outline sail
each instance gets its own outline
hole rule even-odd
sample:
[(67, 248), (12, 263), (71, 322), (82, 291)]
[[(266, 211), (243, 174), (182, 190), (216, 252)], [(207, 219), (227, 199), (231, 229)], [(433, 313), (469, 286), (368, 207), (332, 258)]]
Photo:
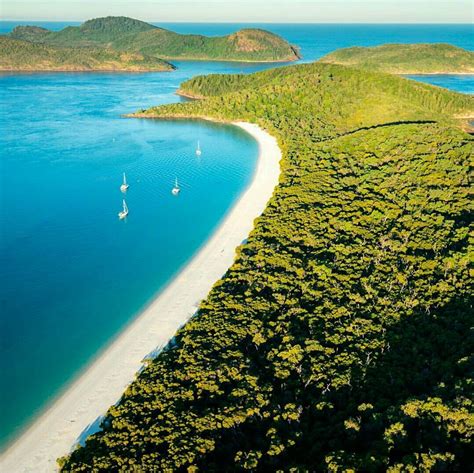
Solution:
[(123, 185), (126, 186), (127, 184), (126, 179), (126, 175), (127, 174), (123, 173)]

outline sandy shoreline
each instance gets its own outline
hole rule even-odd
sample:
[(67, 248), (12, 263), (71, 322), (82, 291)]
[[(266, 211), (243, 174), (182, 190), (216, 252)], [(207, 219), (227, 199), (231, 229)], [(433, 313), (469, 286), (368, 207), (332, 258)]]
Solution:
[(135, 319), (102, 354), (43, 415), (38, 418), (22, 436), (5, 451), (0, 460), (0, 471), (9, 473), (24, 472), (44, 473), (57, 470), (56, 459), (68, 453), (84, 431), (106, 412), (108, 408), (119, 400), (121, 395), (142, 365), (142, 360), (153, 351), (165, 346), (178, 330), (196, 310), (199, 303), (233, 263), (236, 249), (252, 230), (254, 219), (262, 213), (278, 182), (281, 153), (275, 139), (257, 126), (247, 123), (235, 123), (255, 138), (259, 144), (259, 157), (252, 182), (205, 245), (183, 270), (158, 296), (142, 314)]

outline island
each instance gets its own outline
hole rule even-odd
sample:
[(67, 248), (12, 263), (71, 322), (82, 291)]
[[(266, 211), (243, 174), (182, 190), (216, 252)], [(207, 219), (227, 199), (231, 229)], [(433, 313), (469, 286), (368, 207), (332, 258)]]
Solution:
[(351, 47), (337, 50), (323, 57), (319, 61), (325, 63), (338, 64), (375, 71), (380, 71), (395, 74), (474, 74), (474, 52), (448, 44), (385, 44), (377, 47)]
[(220, 37), (208, 37), (201, 35), (182, 35), (135, 19), (124, 17), (106, 17), (89, 20), (77, 27), (69, 26), (57, 32), (34, 26), (18, 26), (7, 36), (1, 36), (3, 48), (0, 67), (4, 70), (75, 70), (131, 70), (140, 71), (171, 70), (175, 67), (168, 63), (169, 60), (191, 60), (257, 62), (290, 62), (300, 59), (298, 49), (279, 36), (261, 29), (244, 29), (229, 35)]
[(162, 59), (137, 53), (116, 51), (108, 48), (86, 47), (81, 48), (59, 47), (54, 47), (44, 44), (32, 43), (28, 41), (14, 39), (4, 36), (0, 36), (0, 70), (6, 71), (118, 71), (140, 72), (149, 71), (173, 71), (175, 67)]
[(202, 302), (193, 317), (143, 370), (106, 414), (100, 431), (59, 461), (61, 471), (469, 471), (471, 452), (469, 424), (473, 407), (470, 328), (472, 324), (469, 227), (471, 223), (469, 175), (473, 152), (473, 138), (463, 130), (465, 117), (474, 116), (474, 98), (393, 75), (319, 63), (273, 69), (250, 75), (215, 75), (195, 78), (181, 85), (182, 93), (202, 99), (152, 108), (132, 115), (138, 118), (251, 122), (274, 137), (282, 151), (280, 183), (247, 239), (238, 247), (235, 261)]

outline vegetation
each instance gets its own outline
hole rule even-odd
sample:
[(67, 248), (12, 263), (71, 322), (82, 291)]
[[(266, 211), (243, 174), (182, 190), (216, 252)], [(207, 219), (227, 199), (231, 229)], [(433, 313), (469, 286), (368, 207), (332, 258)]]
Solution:
[(18, 39), (28, 41), (41, 41), (41, 38), (46, 36), (51, 32), (47, 29), (42, 27), (34, 26), (16, 26), (10, 34), (9, 36), (14, 39)]
[(375, 47), (353, 47), (338, 50), (322, 58), (320, 62), (346, 65), (376, 71), (380, 71), (397, 74), (413, 74), (474, 73), (474, 52), (447, 44), (387, 44)]
[(231, 35), (220, 37), (208, 37), (200, 35), (183, 35), (126, 17), (107, 17), (90, 20), (78, 27), (68, 27), (58, 32), (33, 32), (32, 27), (18, 27), (12, 32), (12, 36), (17, 39), (25, 39), (61, 47), (107, 47), (117, 50), (143, 54), (164, 59), (194, 59), (240, 61), (293, 61), (299, 58), (296, 49), (280, 37), (267, 31), (256, 29), (245, 29)]
[(473, 151), (473, 138), (456, 127), (455, 114), (472, 115), (474, 98), (396, 77), (319, 63), (268, 71), (249, 76), (217, 75), (197, 78), (182, 85), (183, 92), (207, 98), (203, 100), (154, 108), (136, 115), (154, 117), (212, 117), (222, 121), (244, 120), (256, 123), (277, 137), (283, 153), (279, 186), (246, 242), (238, 249), (236, 261), (201, 304), (198, 312), (161, 354), (148, 363), (117, 404), (109, 409), (101, 430), (60, 462), (62, 471), (372, 471), (473, 471), (471, 449), (474, 430), (473, 393), (472, 282), (468, 271), (472, 255), (472, 205), (469, 185)]
[(43, 71), (163, 71), (173, 70), (174, 66), (158, 58), (143, 55), (139, 53), (132, 53), (120, 52), (104, 48), (55, 48), (42, 44), (35, 44), (28, 41), (17, 40), (4, 36), (0, 36), (0, 70)]

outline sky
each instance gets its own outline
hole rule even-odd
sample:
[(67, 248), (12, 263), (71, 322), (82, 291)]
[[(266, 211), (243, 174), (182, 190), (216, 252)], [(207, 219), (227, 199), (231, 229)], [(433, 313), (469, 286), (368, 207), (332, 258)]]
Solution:
[(0, 0), (0, 18), (4, 20), (52, 20), (79, 21), (102, 16), (113, 15), (129, 16), (147, 21), (162, 22), (215, 22), (324, 23), (469, 23), (474, 20), (474, 0), (288, 0), (127, 0)]

